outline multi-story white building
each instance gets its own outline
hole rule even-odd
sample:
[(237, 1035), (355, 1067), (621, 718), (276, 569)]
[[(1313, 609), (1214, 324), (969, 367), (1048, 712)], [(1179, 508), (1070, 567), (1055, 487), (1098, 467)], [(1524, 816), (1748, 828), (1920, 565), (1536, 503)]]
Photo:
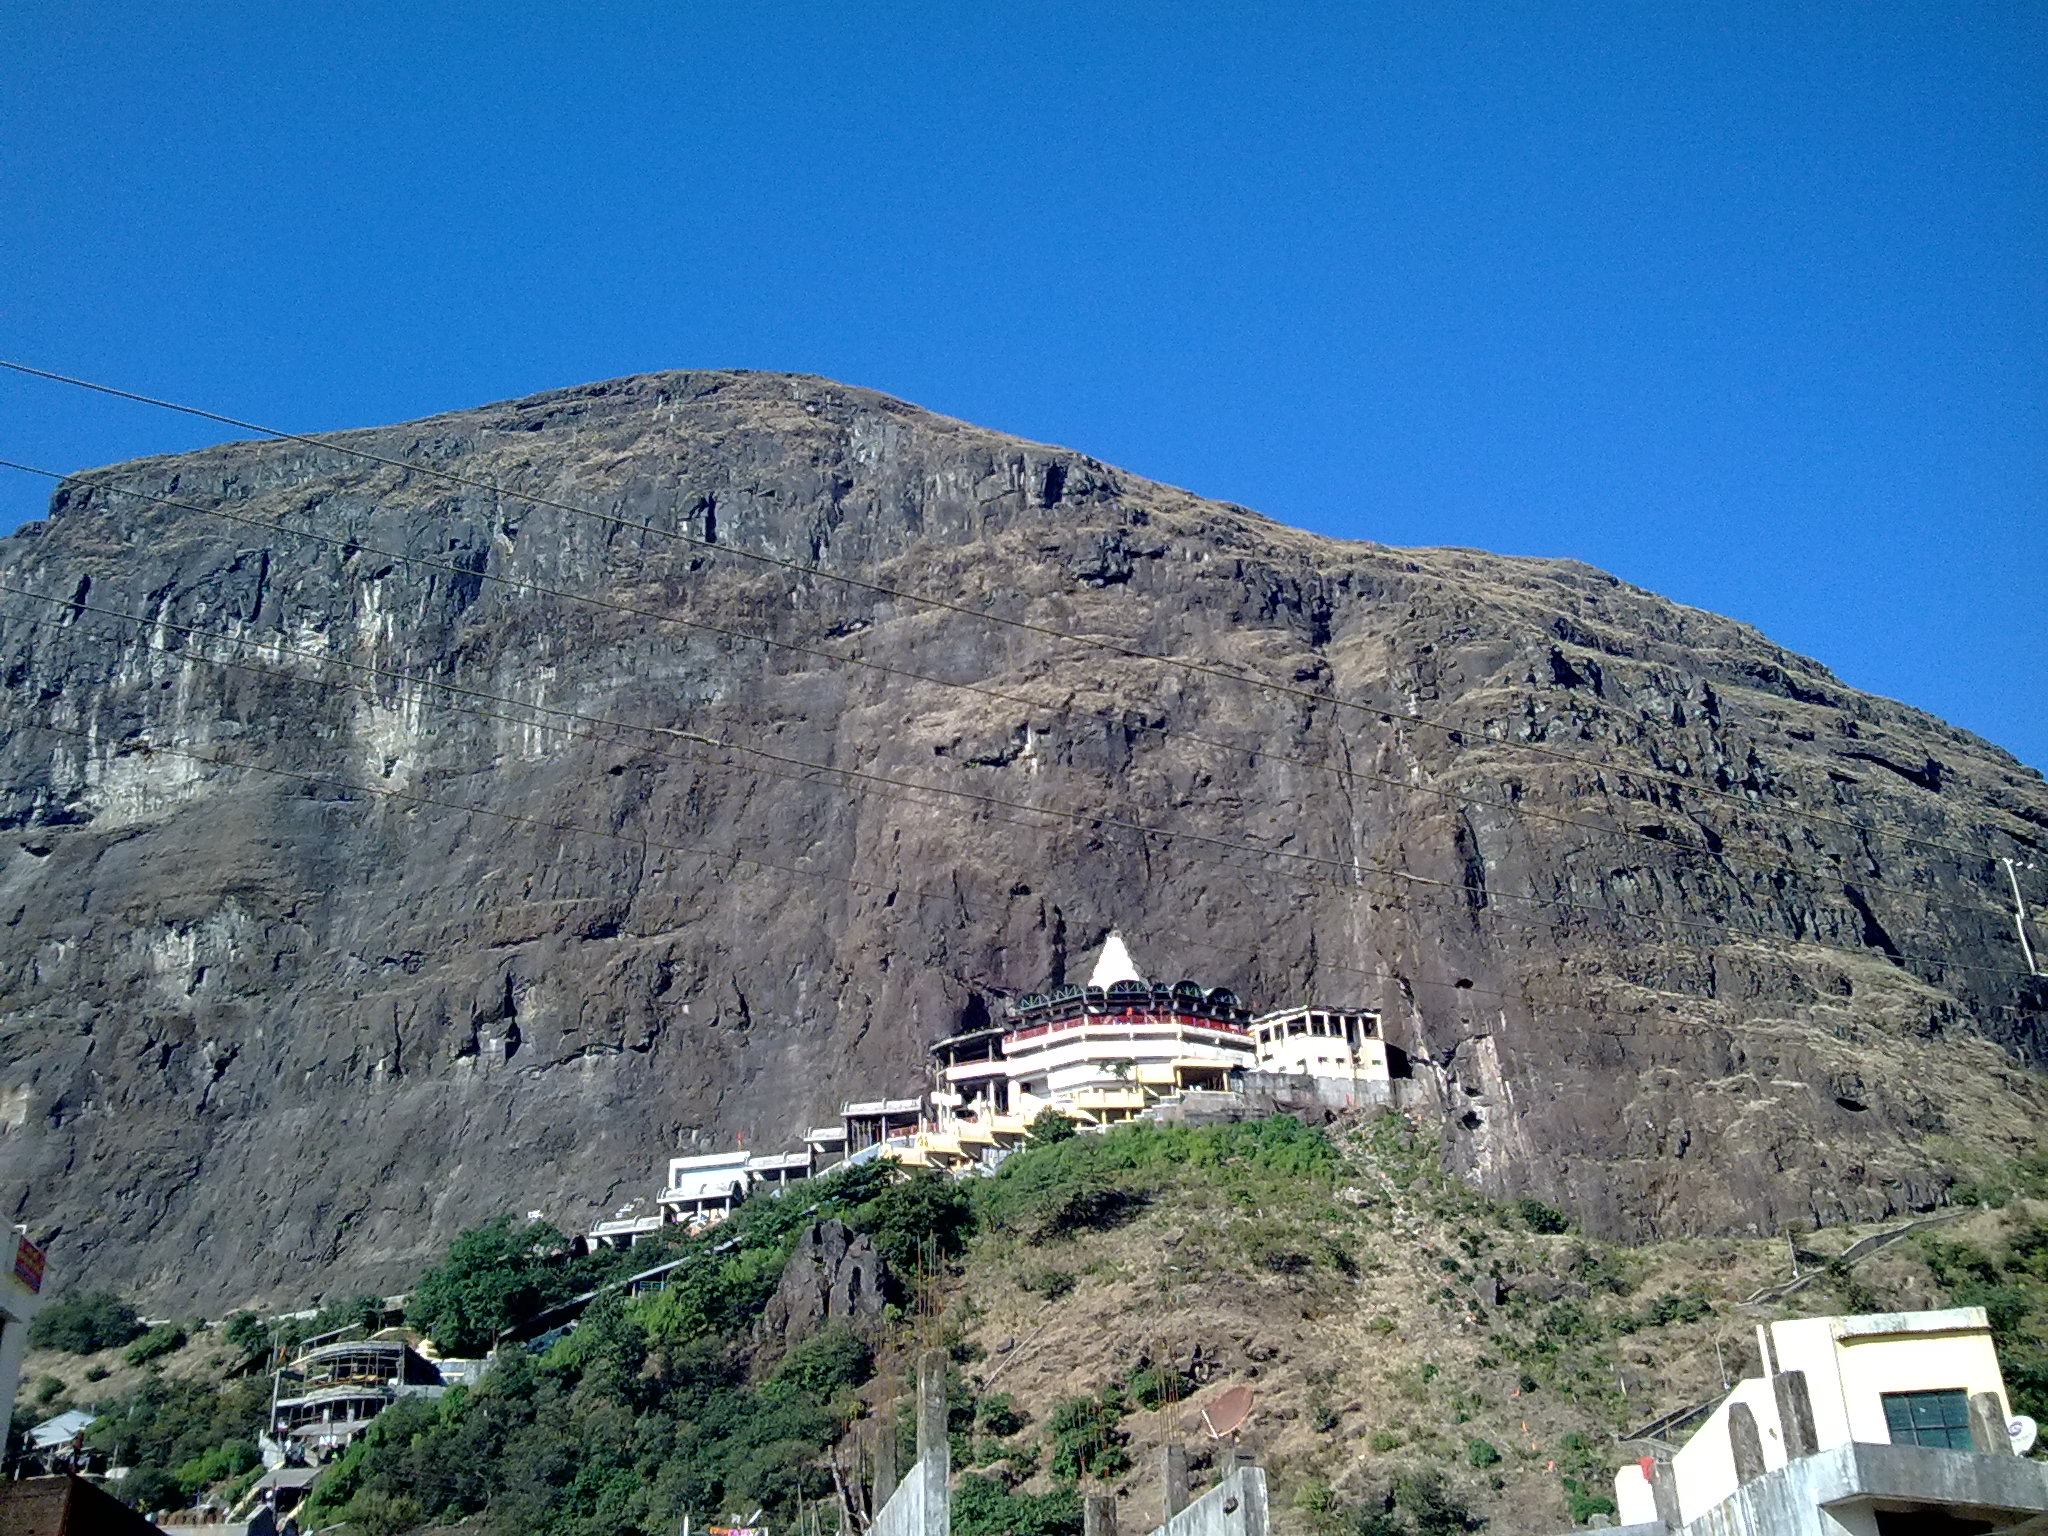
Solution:
[(1253, 1018), (1232, 992), (1184, 980), (1170, 985), (1140, 978), (1123, 938), (1112, 932), (1086, 984), (1018, 998), (1005, 1021), (952, 1036), (933, 1047), (940, 1079), (935, 1101), (942, 1113), (984, 1118), (992, 1114), (1029, 1118), (1049, 1107), (1096, 1124), (1132, 1117), (1162, 1098), (1193, 1091), (1230, 1092), (1248, 1070), (1353, 1083), (1390, 1081), (1397, 1056), (1382, 1038), (1379, 1015), (1366, 1009), (1298, 1006)]
[(1292, 1008), (1262, 1015), (1251, 1022), (1257, 1068), (1264, 1072), (1387, 1082), (1392, 1077), (1388, 1046), (1381, 1036), (1380, 1015), (1367, 1010), (1313, 1006)]
[(305, 1351), (277, 1374), (269, 1433), (278, 1443), (294, 1445), (320, 1459), (347, 1445), (393, 1402), (404, 1396), (438, 1396), (447, 1385), (438, 1363), (427, 1359), (403, 1336), (387, 1335), (328, 1343)]
[[(700, 1228), (722, 1220), (759, 1186), (779, 1189), (814, 1172), (812, 1152), (754, 1154), (738, 1149), (725, 1152), (669, 1158), (666, 1185), (656, 1199), (662, 1222)], [(603, 1235), (593, 1228), (593, 1239)]]
[(1025, 1140), (1031, 1120), (1050, 1108), (1094, 1127), (1121, 1122), (1188, 1093), (1231, 1093), (1253, 1072), (1322, 1079), (1323, 1103), (1359, 1103), (1361, 1084), (1388, 1082), (1396, 1053), (1381, 1039), (1379, 1015), (1360, 1009), (1301, 1006), (1255, 1018), (1232, 992), (1184, 980), (1170, 984), (1142, 978), (1121, 935), (1111, 932), (1086, 982), (1016, 999), (1003, 1018), (941, 1040), (933, 1048), (937, 1079), (929, 1096), (844, 1103), (838, 1124), (806, 1132), (804, 1152), (763, 1159), (738, 1152), (672, 1158), (656, 1216), (629, 1205), (593, 1226), (587, 1242), (627, 1247), (673, 1222), (699, 1227), (724, 1218), (757, 1184), (788, 1182), (845, 1162), (886, 1156), (914, 1165), (961, 1170), (990, 1167)]
[(1740, 1382), (1674, 1456), (1625, 1466), (1615, 1479), (1620, 1529), (1636, 1536), (1880, 1536), (2048, 1529), (2048, 1465), (2019, 1457), (2034, 1437), (2032, 1422), (2013, 1417), (1984, 1309), (1975, 1308), (1802, 1319), (1759, 1326), (1758, 1339), (1766, 1375)]
[(1249, 1012), (1228, 989), (1207, 989), (1189, 980), (1169, 985), (1140, 978), (1122, 937), (1112, 932), (1086, 984), (1021, 997), (1011, 1006), (1006, 1023), (952, 1037), (933, 1048), (941, 1070), (940, 1107), (1028, 1118), (1049, 1107), (1098, 1125), (1132, 1117), (1163, 1096), (1193, 1090), (1228, 1091), (1232, 1074), (1255, 1065)]

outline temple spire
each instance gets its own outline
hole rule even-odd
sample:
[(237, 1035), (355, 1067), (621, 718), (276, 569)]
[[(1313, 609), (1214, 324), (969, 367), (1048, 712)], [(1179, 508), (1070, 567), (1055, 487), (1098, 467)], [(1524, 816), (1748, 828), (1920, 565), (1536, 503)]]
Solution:
[(1143, 980), (1133, 962), (1124, 940), (1117, 931), (1111, 930), (1087, 982), (1088, 987), (1105, 989), (1118, 982)]

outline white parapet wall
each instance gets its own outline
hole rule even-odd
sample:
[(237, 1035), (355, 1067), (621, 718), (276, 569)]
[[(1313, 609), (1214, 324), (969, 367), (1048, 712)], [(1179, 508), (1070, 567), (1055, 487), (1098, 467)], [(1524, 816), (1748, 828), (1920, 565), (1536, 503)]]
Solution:
[(1270, 1529), (1265, 1471), (1257, 1466), (1241, 1466), (1226, 1476), (1214, 1487), (1159, 1526), (1152, 1536), (1268, 1536)]
[(2048, 1512), (2048, 1467), (2019, 1457), (1969, 1454), (1923, 1448), (1850, 1442), (1793, 1462), (1742, 1487), (1720, 1505), (1682, 1527), (1683, 1536), (1881, 1536), (1880, 1511), (1890, 1512), (1895, 1520), (1918, 1513), (1931, 1531), (1939, 1520), (1958, 1517), (1995, 1529), (2030, 1522)]

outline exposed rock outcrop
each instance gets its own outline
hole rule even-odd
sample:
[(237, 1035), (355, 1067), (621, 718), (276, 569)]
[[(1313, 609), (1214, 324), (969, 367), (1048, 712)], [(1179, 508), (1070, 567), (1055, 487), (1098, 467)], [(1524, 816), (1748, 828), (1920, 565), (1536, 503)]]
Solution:
[(753, 1363), (757, 1375), (764, 1375), (789, 1351), (828, 1327), (843, 1326), (872, 1339), (883, 1320), (890, 1278), (888, 1268), (869, 1235), (852, 1233), (837, 1218), (812, 1223), (803, 1230), (756, 1328), (757, 1348)]
[(1490, 1190), (1537, 1195), (1609, 1233), (1767, 1228), (1926, 1206), (1971, 1149), (2011, 1149), (2036, 1135), (2048, 986), (2023, 967), (2001, 857), (2042, 857), (2048, 788), (2007, 753), (1914, 709), (1862, 694), (1740, 624), (1672, 604), (1578, 564), (1328, 541), (1107, 467), (811, 377), (678, 372), (622, 380), (335, 439), (412, 469), (298, 444), (241, 444), (116, 467), (0, 546), (0, 1199), (52, 1245), (56, 1273), (137, 1290), (165, 1310), (300, 1294), (315, 1266), (335, 1292), (399, 1285), (454, 1230), (494, 1211), (536, 1208), (570, 1226), (646, 1189), (656, 1159), (681, 1142), (776, 1141), (853, 1097), (913, 1086), (928, 1041), (1079, 964), (1116, 921), (1146, 968), (1229, 985), (1249, 999), (1375, 1005), (1445, 1111), (1445, 1157)]

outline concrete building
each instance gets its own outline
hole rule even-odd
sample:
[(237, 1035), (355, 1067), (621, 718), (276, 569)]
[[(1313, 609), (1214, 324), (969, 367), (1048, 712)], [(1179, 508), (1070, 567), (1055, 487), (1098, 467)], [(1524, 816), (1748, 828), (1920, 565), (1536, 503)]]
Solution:
[(1380, 1015), (1369, 1010), (1306, 1006), (1265, 1014), (1251, 1021), (1257, 1069), (1267, 1073), (1385, 1082), (1393, 1077), (1389, 1049), (1381, 1035)]
[(1983, 1308), (1806, 1319), (1768, 1324), (1757, 1331), (1766, 1375), (1741, 1382), (1668, 1462), (1650, 1458), (1623, 1468), (1614, 1481), (1621, 1530), (1644, 1536), (1961, 1536), (2002, 1531), (2048, 1515), (2048, 1465), (2014, 1455), (2016, 1439), (2031, 1427), (2013, 1417)]
[(0, 1274), (0, 1441), (4, 1441), (27, 1348), (30, 1325), (41, 1308), (46, 1261), (42, 1250), (28, 1239), (24, 1228), (13, 1229), (14, 1262), (9, 1270)]
[(803, 1139), (814, 1169), (822, 1169), (839, 1163), (846, 1156), (847, 1132), (842, 1120), (841, 1124), (814, 1128), (806, 1132)]
[(677, 1157), (668, 1160), (666, 1184), (656, 1198), (664, 1222), (698, 1229), (721, 1220), (745, 1198), (751, 1183), (746, 1169), (750, 1157), (744, 1150)]
[(581, 1241), (586, 1249), (628, 1249), (673, 1225), (696, 1231), (718, 1223), (758, 1188), (782, 1189), (817, 1172), (821, 1161), (813, 1138), (826, 1137), (842, 1147), (847, 1137), (843, 1129), (812, 1132), (804, 1151), (752, 1155), (741, 1148), (717, 1153), (671, 1157), (666, 1164), (665, 1181), (649, 1212), (646, 1199), (637, 1199), (619, 1207), (610, 1217), (594, 1223)]
[(940, 1107), (968, 1116), (1008, 1115), (1026, 1122), (1049, 1107), (1093, 1125), (1133, 1118), (1159, 1099), (1187, 1091), (1228, 1091), (1232, 1074), (1255, 1066), (1249, 1011), (1226, 988), (1207, 989), (1192, 981), (1152, 982), (1139, 976), (1122, 936), (1112, 932), (1085, 984), (1021, 997), (1009, 1008), (1007, 1021), (951, 1036), (933, 1048), (941, 1082), (935, 1098)]
[(844, 1103), (841, 1109), (843, 1131), (842, 1146), (847, 1157), (915, 1133), (922, 1119), (923, 1103), (920, 1097)]
[(1031, 1120), (1050, 1109), (1097, 1128), (1149, 1114), (1214, 1118), (1247, 1108), (1354, 1107), (1368, 1102), (1399, 1103), (1392, 1078), (1405, 1077), (1405, 1060), (1381, 1038), (1379, 1015), (1361, 1009), (1299, 1007), (1254, 1018), (1232, 992), (1186, 980), (1171, 984), (1143, 979), (1121, 934), (1110, 932), (1085, 984), (1019, 997), (999, 1021), (980, 1019), (932, 1047), (935, 1081), (930, 1095), (843, 1103), (838, 1124), (808, 1130), (803, 1152), (762, 1157), (733, 1152), (673, 1158), (653, 1216), (633, 1202), (591, 1228), (588, 1246), (630, 1247), (673, 1223), (697, 1229), (723, 1219), (754, 1187), (784, 1185), (842, 1165), (880, 1158), (959, 1173), (990, 1171), (1027, 1139)]
[(347, 1445), (392, 1403), (404, 1396), (438, 1396), (447, 1388), (441, 1370), (414, 1348), (408, 1337), (388, 1336), (332, 1342), (306, 1350), (277, 1374), (271, 1413), (270, 1437), (314, 1460), (323, 1459)]
[(650, 1212), (646, 1208), (649, 1202), (644, 1197), (624, 1204), (610, 1217), (592, 1224), (585, 1246), (592, 1250), (597, 1248), (628, 1249), (659, 1232), (665, 1224), (665, 1217), (659, 1209)]

